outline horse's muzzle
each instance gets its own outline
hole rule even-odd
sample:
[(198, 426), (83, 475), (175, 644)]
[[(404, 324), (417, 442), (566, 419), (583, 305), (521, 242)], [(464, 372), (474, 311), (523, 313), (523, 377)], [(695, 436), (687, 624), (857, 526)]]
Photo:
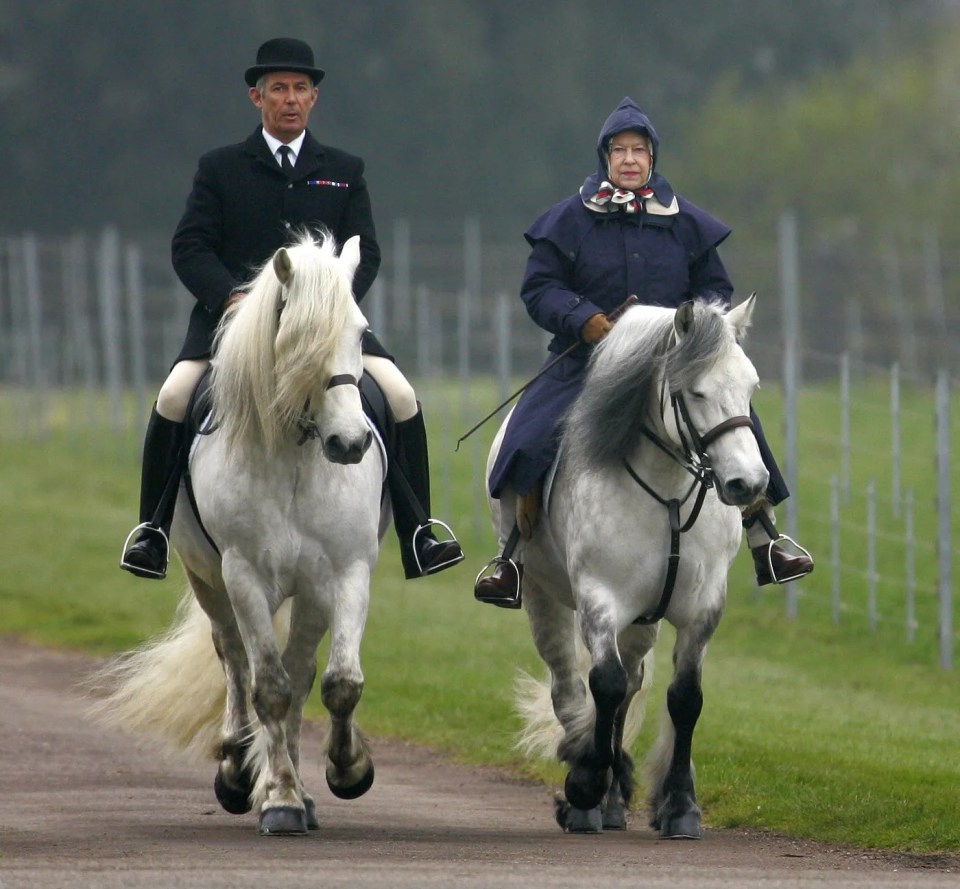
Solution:
[(764, 495), (769, 479), (768, 473), (764, 472), (762, 477), (758, 476), (756, 480), (749, 480), (742, 477), (735, 477), (722, 482), (718, 479), (715, 480), (715, 487), (719, 498), (724, 504), (733, 506), (742, 507), (751, 505)]
[(332, 462), (340, 464), (355, 464), (361, 461), (372, 442), (373, 438), (372, 432), (368, 429), (361, 438), (345, 442), (340, 435), (333, 434), (323, 441), (323, 448), (325, 456)]

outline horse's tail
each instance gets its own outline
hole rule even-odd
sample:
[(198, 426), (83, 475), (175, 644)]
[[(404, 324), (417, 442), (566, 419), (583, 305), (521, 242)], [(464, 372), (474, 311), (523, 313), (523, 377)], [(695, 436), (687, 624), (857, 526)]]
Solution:
[[(189, 589), (180, 604), (173, 624), (165, 633), (134, 650), (116, 658), (94, 674), (87, 685), (96, 698), (89, 708), (90, 715), (102, 725), (143, 734), (185, 752), (194, 759), (207, 760), (218, 757), (226, 695), (225, 677), (213, 644), (210, 621)], [(289, 621), (289, 609), (282, 608), (276, 622), (282, 624)]]
[[(524, 723), (516, 746), (527, 755), (553, 759), (557, 757), (559, 745), (565, 733), (554, 711), (550, 684), (547, 679), (539, 680), (521, 670), (515, 682), (515, 707)], [(629, 751), (639, 736), (643, 723), (647, 695), (653, 679), (654, 655), (652, 650), (643, 658), (643, 677), (641, 686), (630, 702), (625, 720), (622, 746), (625, 751)], [(595, 716), (593, 696), (588, 693), (583, 696), (580, 707), (574, 712), (564, 715), (571, 734), (592, 733)], [(586, 687), (590, 664), (589, 656), (578, 637), (577, 644), (577, 657), (579, 670)]]

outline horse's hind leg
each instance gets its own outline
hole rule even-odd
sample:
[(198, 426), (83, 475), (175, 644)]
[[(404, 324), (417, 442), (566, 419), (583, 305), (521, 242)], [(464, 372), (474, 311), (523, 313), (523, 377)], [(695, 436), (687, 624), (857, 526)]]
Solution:
[(321, 698), (331, 718), (326, 748), (327, 754), (326, 779), (332, 793), (342, 799), (355, 799), (368, 791), (374, 782), (374, 768), (367, 743), (352, 718), (362, 693), (364, 681), (359, 655), (360, 644), (366, 619), (369, 596), (369, 571), (365, 565), (358, 565), (353, 576), (341, 576), (338, 582), (337, 605), (331, 627), (330, 649), (327, 666), (321, 679)]
[(705, 648), (719, 621), (719, 612), (694, 625), (678, 629), (674, 653), (674, 675), (667, 692), (667, 714), (670, 720), (664, 719), (655, 749), (651, 754), (649, 770), (651, 826), (658, 829), (662, 838), (701, 838), (701, 813), (696, 801), (693, 764), (691, 755), (693, 732), (702, 708), (701, 672)]
[(254, 782), (253, 774), (245, 761), (251, 742), (251, 728), (248, 708), (249, 668), (247, 657), (230, 602), (225, 593), (214, 590), (186, 567), (185, 573), (199, 603), (211, 621), (213, 642), (224, 672), (226, 683), (226, 696), (220, 745), (218, 753), (219, 764), (214, 786), (216, 797), (223, 808), (232, 814), (244, 814), (252, 809), (251, 795)]

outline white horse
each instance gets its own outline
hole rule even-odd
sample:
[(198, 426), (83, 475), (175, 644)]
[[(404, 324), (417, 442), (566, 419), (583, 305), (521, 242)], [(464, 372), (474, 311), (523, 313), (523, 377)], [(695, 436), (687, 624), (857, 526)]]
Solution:
[[(582, 391), (566, 419), (556, 471), (544, 492), (544, 508), (531, 540), (522, 545), (523, 600), (536, 648), (549, 670), (549, 683), (524, 678), (517, 685), (517, 705), (526, 722), (521, 744), (528, 752), (558, 756), (569, 768), (556, 816), (564, 830), (590, 832), (624, 827), (633, 786), (633, 764), (628, 751), (640, 728), (643, 700), (652, 678), (652, 654), (662, 618), (675, 626), (674, 671), (659, 739), (649, 758), (650, 821), (663, 838), (701, 836), (700, 811), (696, 803), (690, 745), (702, 704), (701, 670), (705, 649), (724, 612), (728, 571), (742, 539), (740, 508), (763, 496), (768, 480), (748, 414), (758, 375), (740, 345), (753, 309), (753, 296), (733, 310), (698, 300), (675, 310), (641, 305), (628, 310), (594, 352)], [(503, 542), (514, 521), (515, 495), (490, 503)], [(502, 437), (506, 421), (492, 447), (488, 475)]]
[(317, 242), (307, 237), (277, 252), (219, 327), (211, 383), (214, 429), (195, 439), (171, 535), (190, 584), (176, 622), (166, 635), (117, 661), (96, 678), (112, 691), (93, 708), (105, 722), (154, 734), (181, 747), (219, 759), (214, 791), (223, 807), (234, 814), (259, 806), (261, 835), (299, 834), (318, 826), (316, 806), (302, 784), (299, 767), (302, 708), (316, 676), (316, 648), (328, 629), (331, 635), (328, 663), (321, 679), (321, 696), (331, 721), (325, 746), (327, 784), (338, 798), (355, 798), (370, 788), (375, 773), (368, 748), (352, 718), (364, 686), (358, 651), (367, 615), (370, 579), (389, 518), (389, 503), (380, 504), (385, 462), (362, 410), (358, 382), (362, 373), (361, 336), (367, 324), (350, 291), (359, 258), (359, 238), (349, 239), (338, 258), (332, 238)]

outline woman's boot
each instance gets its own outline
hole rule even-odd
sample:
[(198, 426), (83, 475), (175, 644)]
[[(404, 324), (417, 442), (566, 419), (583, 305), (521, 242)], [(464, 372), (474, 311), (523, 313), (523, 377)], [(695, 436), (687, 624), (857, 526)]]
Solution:
[(758, 586), (787, 583), (810, 574), (814, 567), (814, 561), (809, 552), (790, 537), (778, 533), (775, 527), (773, 508), (765, 499), (759, 505), (744, 510), (742, 521), (754, 562)]

